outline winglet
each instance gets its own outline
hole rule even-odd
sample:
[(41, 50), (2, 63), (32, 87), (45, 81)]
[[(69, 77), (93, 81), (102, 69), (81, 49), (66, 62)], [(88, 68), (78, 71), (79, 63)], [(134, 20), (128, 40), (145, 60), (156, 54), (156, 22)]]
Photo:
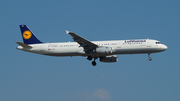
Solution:
[(69, 31), (66, 30), (66, 34), (69, 34)]
[(32, 48), (32, 46), (30, 46), (21, 42), (16, 42), (16, 43), (25, 48)]

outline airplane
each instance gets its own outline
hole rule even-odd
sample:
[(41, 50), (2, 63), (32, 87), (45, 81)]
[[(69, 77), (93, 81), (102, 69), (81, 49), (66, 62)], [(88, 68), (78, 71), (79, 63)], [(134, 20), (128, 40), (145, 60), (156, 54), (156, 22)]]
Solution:
[(66, 30), (66, 34), (67, 34), (71, 35), (74, 41), (75, 42), (67, 42), (51, 43), (47, 43), (41, 42), (29, 28), (25, 25), (20, 25), (20, 29), (22, 34), (23, 42), (15, 42), (21, 46), (16, 47), (18, 50), (22, 50), (28, 52), (51, 56), (82, 56), (91, 61), (92, 59), (92, 65), (95, 66), (97, 64), (95, 60), (99, 58), (100, 62), (105, 62), (109, 63), (118, 61), (118, 54), (148, 54), (148, 60), (151, 61), (152, 59), (150, 56), (151, 53), (155, 53), (160, 52), (167, 50), (167, 46), (163, 44), (159, 41), (151, 39), (139, 39), (125, 40), (121, 40), (101, 41), (90, 41), (72, 32)]

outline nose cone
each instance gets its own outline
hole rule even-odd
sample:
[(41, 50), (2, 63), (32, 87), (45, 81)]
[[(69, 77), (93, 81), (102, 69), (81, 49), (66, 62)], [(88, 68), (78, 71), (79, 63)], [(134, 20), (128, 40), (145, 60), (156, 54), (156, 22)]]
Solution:
[(165, 45), (162, 46), (163, 51), (167, 50), (168, 47)]

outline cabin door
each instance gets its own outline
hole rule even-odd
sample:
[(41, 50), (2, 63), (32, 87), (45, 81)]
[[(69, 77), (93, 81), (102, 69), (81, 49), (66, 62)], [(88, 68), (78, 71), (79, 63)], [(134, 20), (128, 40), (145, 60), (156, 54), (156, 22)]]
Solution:
[(151, 44), (148, 38), (147, 40), (147, 47), (151, 47)]
[(119, 42), (117, 42), (117, 48), (121, 48), (121, 43)]
[(44, 51), (44, 46), (42, 44), (40, 47), (40, 51)]

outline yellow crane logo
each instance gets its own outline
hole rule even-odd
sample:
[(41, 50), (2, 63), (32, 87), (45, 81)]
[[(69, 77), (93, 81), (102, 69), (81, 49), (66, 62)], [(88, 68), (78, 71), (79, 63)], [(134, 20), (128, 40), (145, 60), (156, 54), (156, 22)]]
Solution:
[(29, 30), (25, 30), (27, 31), (24, 31), (23, 36), (24, 39), (30, 39), (32, 35), (32, 34)]

